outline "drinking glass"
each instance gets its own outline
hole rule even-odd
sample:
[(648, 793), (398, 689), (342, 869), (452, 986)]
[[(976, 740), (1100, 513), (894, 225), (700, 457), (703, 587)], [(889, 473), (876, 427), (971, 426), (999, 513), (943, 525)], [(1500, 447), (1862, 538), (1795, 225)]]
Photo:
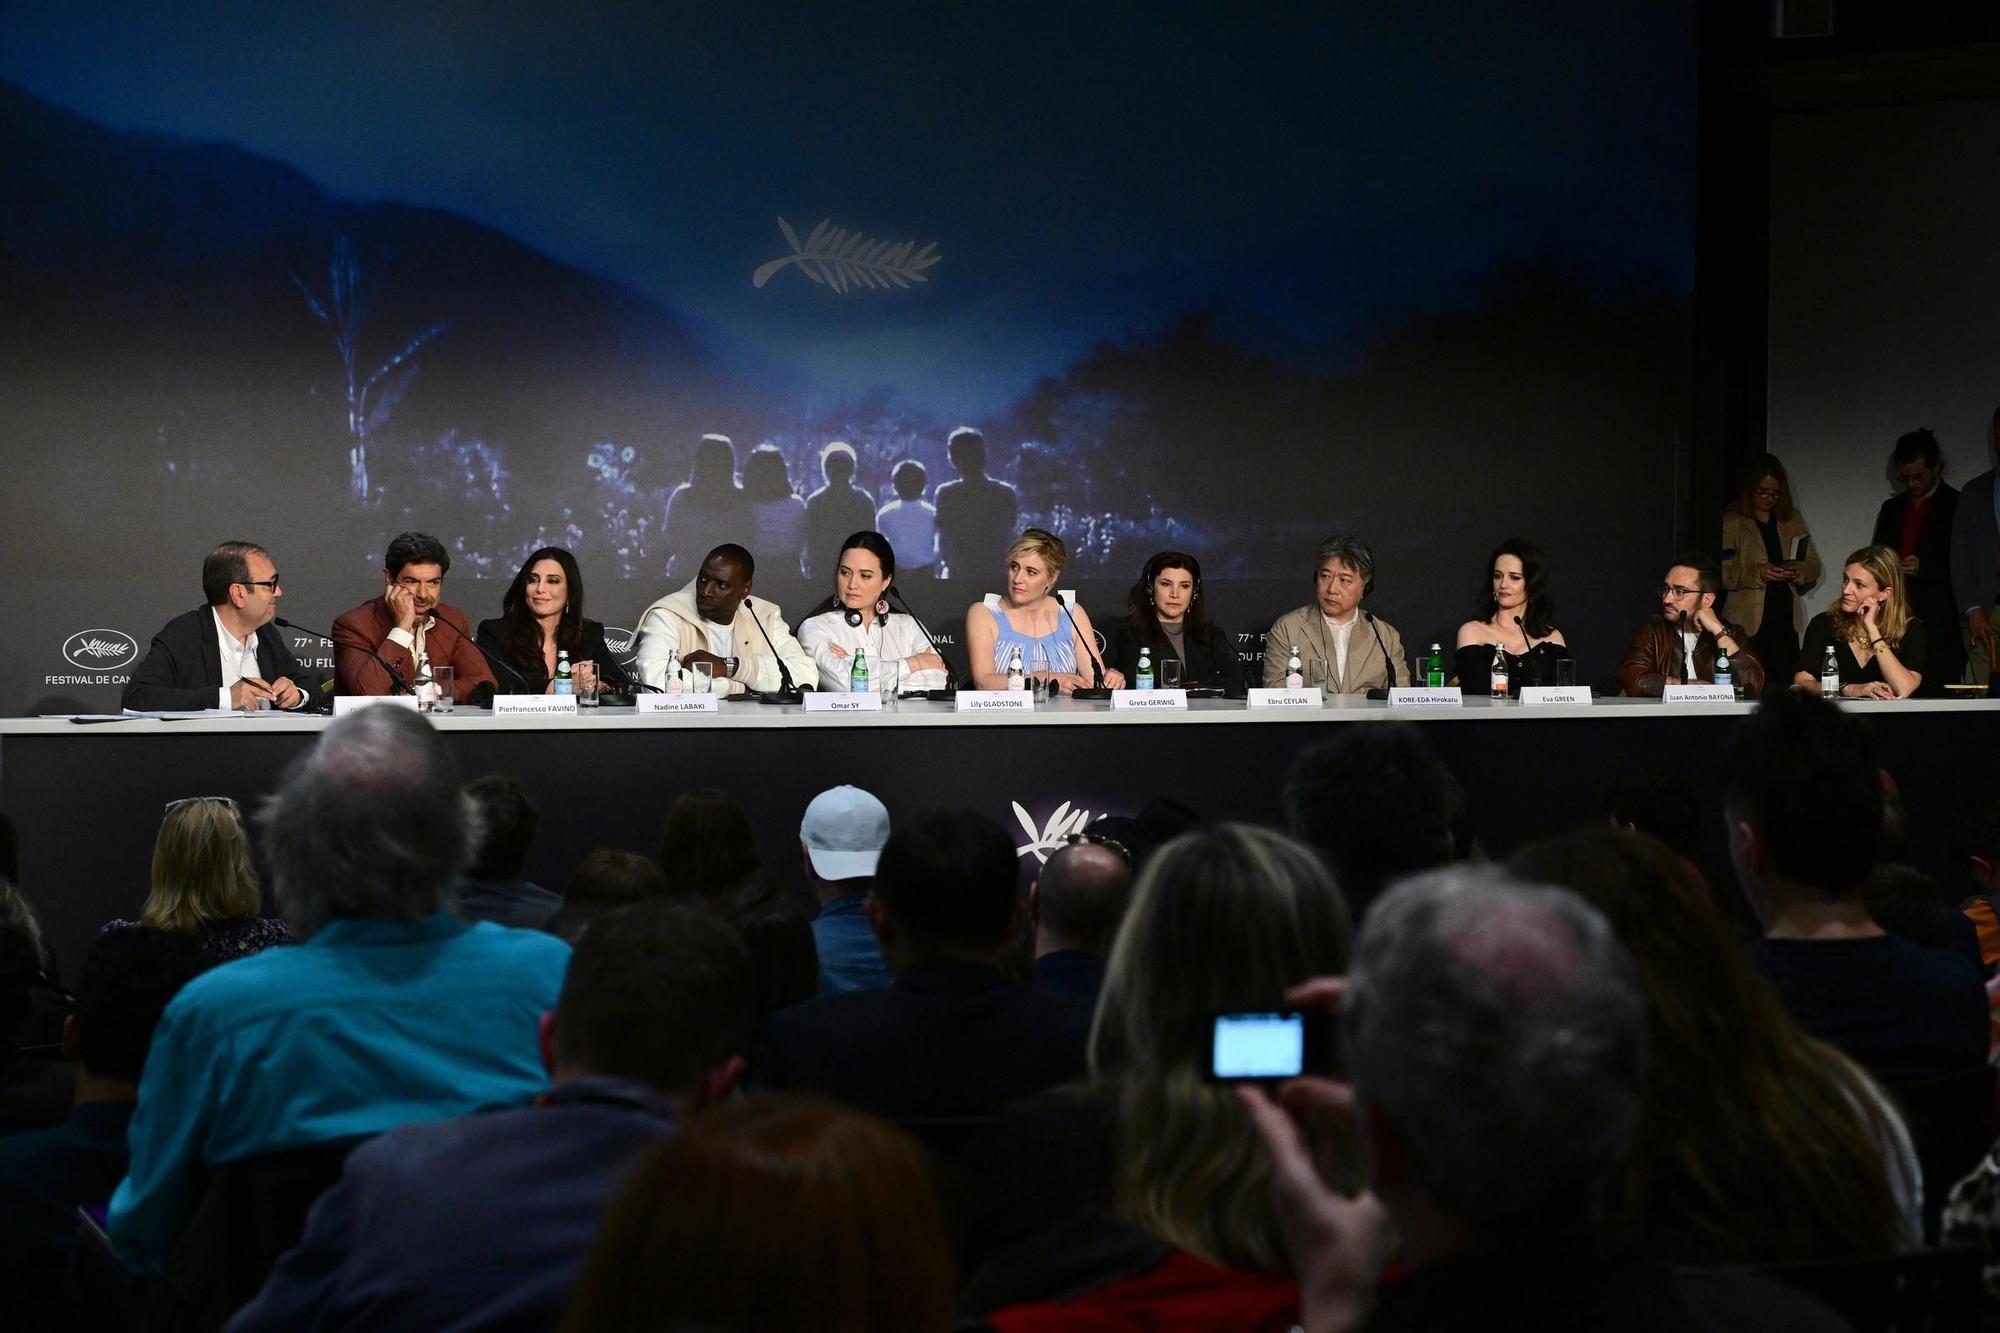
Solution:
[(699, 694), (714, 693), (714, 664), (706, 661), (693, 663), (694, 674), (691, 692)]
[(1160, 687), (1164, 689), (1173, 689), (1181, 687), (1182, 662), (1176, 658), (1168, 657), (1161, 660), (1157, 665), (1158, 676)]
[(448, 665), (440, 665), (433, 668), (433, 678), (437, 691), (432, 707), (436, 713), (449, 713), (453, 711), (455, 699), (455, 667)]
[(881, 692), (884, 708), (894, 709), (897, 705), (899, 694), (902, 662), (893, 660), (883, 659), (875, 664), (875, 675), (876, 688)]
[(591, 680), (588, 685), (579, 680), (575, 682), (575, 692), (579, 708), (590, 709), (598, 707), (600, 703), (599, 692), (601, 685), (593, 667)]
[(1033, 703), (1038, 707), (1046, 703), (1049, 698), (1049, 688), (1048, 675), (1051, 668), (1045, 651), (1038, 649), (1034, 652), (1031, 666)]
[(1555, 666), (1556, 676), (1556, 685), (1560, 688), (1574, 688), (1576, 681), (1575, 661), (1571, 658), (1557, 659)]

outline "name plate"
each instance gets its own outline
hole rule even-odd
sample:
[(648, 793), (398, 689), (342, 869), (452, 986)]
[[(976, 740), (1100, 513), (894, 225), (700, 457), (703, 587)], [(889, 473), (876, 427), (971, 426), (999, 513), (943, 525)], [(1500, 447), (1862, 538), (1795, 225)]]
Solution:
[(1666, 684), (1663, 697), (1665, 704), (1691, 703), (1736, 702), (1733, 686), (1707, 683)]
[(1247, 693), (1247, 705), (1252, 708), (1316, 708), (1324, 705), (1323, 691), (1316, 687), (1295, 688), (1250, 688)]
[(1024, 689), (994, 691), (958, 690), (954, 702), (955, 712), (1021, 711), (1030, 713), (1035, 709), (1032, 691)]
[(1528, 707), (1562, 705), (1591, 706), (1594, 702), (1592, 691), (1586, 686), (1528, 686), (1521, 689), (1522, 704)]
[(1433, 708), (1438, 707), (1463, 708), (1463, 692), (1457, 687), (1392, 687), (1389, 691), (1388, 701), (1391, 708)]
[(879, 713), (881, 709), (881, 695), (874, 693), (807, 691), (802, 695), (803, 711), (809, 714), (842, 714)]
[(366, 707), (384, 705), (404, 708), (411, 711), (419, 711), (419, 702), (415, 695), (398, 693), (389, 695), (334, 695), (333, 700), (333, 715), (339, 717)]
[(706, 693), (641, 693), (636, 696), (636, 713), (641, 716), (656, 714), (715, 714), (719, 712), (719, 696)]
[(1112, 692), (1112, 710), (1143, 709), (1185, 709), (1189, 706), (1185, 688), (1156, 688), (1149, 690), (1117, 689)]
[(551, 716), (574, 715), (579, 711), (575, 695), (535, 694), (498, 694), (492, 700), (492, 710), (495, 716)]

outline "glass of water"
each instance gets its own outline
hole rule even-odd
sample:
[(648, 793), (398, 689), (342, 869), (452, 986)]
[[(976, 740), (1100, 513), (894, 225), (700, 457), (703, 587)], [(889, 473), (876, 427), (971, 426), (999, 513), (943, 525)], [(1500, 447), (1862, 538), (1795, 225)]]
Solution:
[(1039, 648), (1034, 651), (1031, 667), (1033, 702), (1038, 707), (1046, 703), (1050, 696), (1048, 676), (1051, 668), (1045, 651)]
[(875, 679), (877, 688), (881, 693), (884, 707), (891, 709), (896, 707), (899, 696), (902, 662), (890, 659), (880, 659), (875, 665)]
[(691, 692), (699, 694), (714, 693), (714, 665), (706, 660), (693, 663), (693, 676)]
[(433, 679), (437, 692), (433, 705), (433, 711), (440, 713), (449, 713), (453, 710), (455, 699), (455, 667), (448, 665), (438, 665), (433, 670)]
[(1171, 689), (1179, 688), (1182, 683), (1182, 663), (1178, 658), (1166, 657), (1160, 660), (1157, 666), (1160, 688)]

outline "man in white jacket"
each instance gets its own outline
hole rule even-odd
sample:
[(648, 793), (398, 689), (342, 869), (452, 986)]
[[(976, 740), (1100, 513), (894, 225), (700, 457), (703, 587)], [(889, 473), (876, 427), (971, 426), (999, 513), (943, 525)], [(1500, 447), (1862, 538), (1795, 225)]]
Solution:
[(711, 665), (717, 693), (765, 692), (782, 689), (786, 670), (794, 686), (816, 684), (817, 672), (813, 658), (799, 645), (775, 604), (750, 598), (755, 563), (750, 551), (731, 542), (710, 550), (694, 580), (648, 607), (639, 621), (636, 663), (642, 681), (658, 690), (667, 688), (669, 663), (675, 661), (685, 674), (704, 661)]

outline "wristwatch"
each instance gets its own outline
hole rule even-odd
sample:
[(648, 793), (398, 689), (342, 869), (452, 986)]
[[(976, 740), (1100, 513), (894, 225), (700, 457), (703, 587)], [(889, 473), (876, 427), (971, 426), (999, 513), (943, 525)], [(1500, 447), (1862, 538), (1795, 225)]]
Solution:
[(735, 676), (738, 667), (739, 659), (733, 655), (724, 659), (725, 676), (731, 678)]

